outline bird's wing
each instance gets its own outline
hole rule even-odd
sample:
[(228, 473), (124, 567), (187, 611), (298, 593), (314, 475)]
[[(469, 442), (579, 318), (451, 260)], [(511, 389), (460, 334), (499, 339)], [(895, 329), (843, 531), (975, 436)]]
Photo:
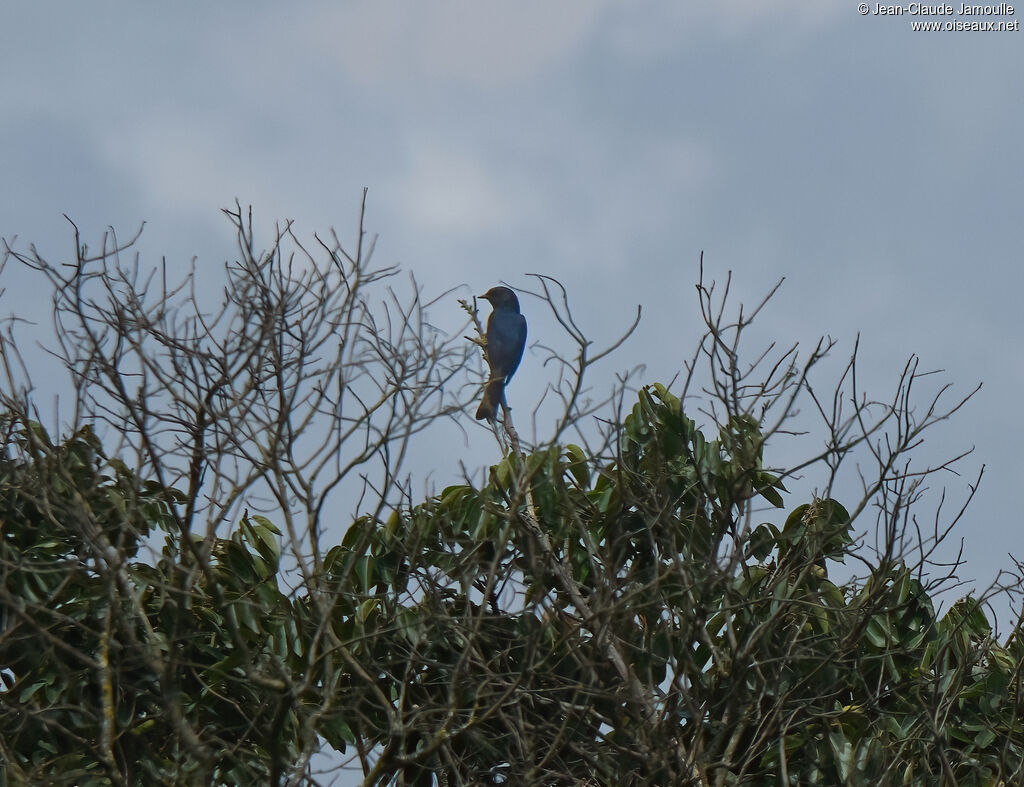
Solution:
[(487, 333), (488, 357), (493, 373), (501, 375), (507, 379), (513, 375), (521, 360), (525, 345), (526, 335), (526, 321), (522, 314), (496, 311), (491, 315)]

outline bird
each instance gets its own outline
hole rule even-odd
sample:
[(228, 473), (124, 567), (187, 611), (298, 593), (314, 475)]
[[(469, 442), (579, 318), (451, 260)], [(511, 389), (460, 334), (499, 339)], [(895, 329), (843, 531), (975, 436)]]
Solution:
[(527, 332), (526, 318), (521, 314), (518, 298), (509, 287), (497, 286), (488, 290), (481, 298), (490, 302), (493, 310), (487, 322), (486, 337), (486, 356), (490, 369), (490, 375), (484, 390), (483, 398), (475, 415), (476, 420), (495, 420), (499, 405), (504, 401), (504, 389), (518, 367), (524, 351)]

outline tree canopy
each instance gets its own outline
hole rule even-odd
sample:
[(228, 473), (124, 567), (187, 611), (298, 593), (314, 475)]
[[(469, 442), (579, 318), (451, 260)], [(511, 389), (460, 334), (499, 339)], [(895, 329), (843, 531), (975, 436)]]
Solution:
[[(336, 239), (309, 253), (285, 226), (269, 252), (255, 252), (251, 220), (229, 212), (239, 234), (240, 259), (229, 266), (221, 311), (203, 313), (191, 288), (161, 286), (120, 265), (117, 244), (92, 257), (79, 242), (71, 269), (8, 248), (6, 263), (33, 266), (53, 288), (58, 347), (75, 386), (74, 426), (59, 440), (44, 426), (19, 369), (13, 324), (2, 345), (9, 384), (0, 418), (7, 448), (0, 460), (0, 755), (9, 784), (316, 784), (354, 780), (368, 785), (1013, 784), (1024, 774), (1020, 626), (997, 638), (987, 605), (993, 593), (1015, 593), (1020, 579), (957, 599), (949, 595), (955, 569), (932, 558), (967, 509), (934, 505), (930, 531), (915, 514), (928, 503), (924, 484), (938, 469), (909, 463), (922, 435), (960, 410), (945, 387), (921, 404), (910, 393), (922, 376), (912, 358), (889, 400), (870, 399), (856, 388), (856, 352), (832, 391), (817, 387), (813, 373), (834, 347), (759, 352), (748, 363), (741, 344), (761, 306), (728, 319), (725, 296), (701, 279), (697, 292), (707, 329), (679, 380), (633, 387), (629, 375), (601, 402), (586, 400), (582, 378), (605, 353), (592, 351), (557, 283), (539, 277), (539, 293), (579, 348), (553, 384), (564, 407), (549, 440), (524, 447), (507, 413), (499, 435), (507, 448), (487, 472), (417, 501), (399, 475), (409, 442), (440, 419), (471, 420), (465, 412), (483, 380), (469, 342), (433, 331), (418, 286), (407, 301), (386, 286), (396, 271), (371, 268), (361, 220), (352, 254)], [(807, 460), (782, 466), (771, 460), (773, 441), (793, 430), (802, 404), (819, 418)], [(836, 500), (837, 479), (853, 455), (859, 459), (860, 494)], [(361, 482), (358, 512), (346, 522), (337, 498)], [(810, 474), (819, 491), (799, 500), (787, 487)]]

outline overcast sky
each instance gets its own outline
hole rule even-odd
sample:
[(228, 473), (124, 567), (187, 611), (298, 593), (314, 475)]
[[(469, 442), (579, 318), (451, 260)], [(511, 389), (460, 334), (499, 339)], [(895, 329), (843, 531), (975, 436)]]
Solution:
[[(960, 533), (966, 540), (967, 576), (986, 584), (1024, 548), (1021, 508), (1021, 268), (1024, 173), (1024, 32), (913, 32), (918, 16), (859, 14), (856, 0), (722, 0), (701, 4), (647, 0), (550, 0), (412, 2), (135, 4), (79, 1), (5, 2), (0, 17), (0, 235), (56, 258), (72, 249), (65, 212), (95, 241), (109, 224), (126, 236), (145, 220), (144, 260), (217, 270), (232, 253), (233, 239), (220, 207), (252, 203), (258, 222), (294, 219), (300, 236), (334, 227), (349, 238), (363, 186), (369, 187), (368, 229), (380, 235), (377, 262), (402, 264), (435, 294), (461, 284), (463, 298), (500, 281), (529, 287), (528, 272), (552, 274), (566, 284), (583, 326), (600, 341), (628, 322), (637, 303), (645, 306), (642, 327), (623, 349), (619, 367), (645, 363), (647, 382), (671, 380), (698, 337), (693, 289), (700, 251), (713, 278), (732, 270), (738, 299), (751, 303), (782, 275), (787, 281), (760, 326), (768, 339), (808, 341), (826, 333), (840, 340), (839, 362), (862, 336), (862, 375), (880, 393), (891, 389), (907, 355), (915, 352), (963, 393), (984, 381), (976, 400), (924, 448), (937, 456), (977, 446), (964, 471), (989, 467), (979, 495)], [(529, 353), (509, 393), (526, 412), (549, 372)], [(477, 466), (493, 460), (494, 443), (482, 430), (444, 453)], [(33, 301), (9, 269), (0, 310), (5, 316)], [(454, 465), (433, 470), (440, 486), (456, 480)], [(952, 491), (962, 495), (965, 479), (949, 476)]]

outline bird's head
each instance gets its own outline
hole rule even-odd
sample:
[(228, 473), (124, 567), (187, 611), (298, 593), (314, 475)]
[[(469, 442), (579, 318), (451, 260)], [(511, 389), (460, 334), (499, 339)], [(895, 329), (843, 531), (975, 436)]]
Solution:
[(497, 286), (490, 289), (480, 297), (490, 302), (495, 309), (507, 308), (519, 313), (519, 302), (517, 296), (510, 288), (503, 286)]

